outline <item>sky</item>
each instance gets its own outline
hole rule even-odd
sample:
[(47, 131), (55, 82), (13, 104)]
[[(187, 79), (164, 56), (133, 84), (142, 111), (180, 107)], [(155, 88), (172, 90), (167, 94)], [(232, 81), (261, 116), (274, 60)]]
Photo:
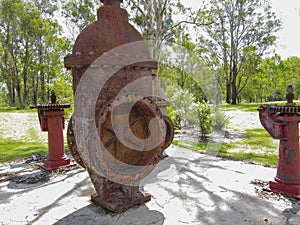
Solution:
[[(283, 59), (285, 59), (292, 56), (296, 56), (300, 57), (300, 0), (269, 0), (273, 10), (276, 14), (278, 18), (282, 20), (282, 29), (278, 33), (278, 37), (279, 37), (277, 46), (276, 51)], [(199, 0), (183, 0), (184, 5), (193, 7), (194, 9), (199, 8)]]
[(281, 18), (282, 22), (282, 29), (279, 33), (279, 41), (277, 49), (277, 53), (281, 55), (284, 59), (291, 56), (296, 56), (300, 57), (300, 0), (270, 0), (271, 5), (279, 18)]

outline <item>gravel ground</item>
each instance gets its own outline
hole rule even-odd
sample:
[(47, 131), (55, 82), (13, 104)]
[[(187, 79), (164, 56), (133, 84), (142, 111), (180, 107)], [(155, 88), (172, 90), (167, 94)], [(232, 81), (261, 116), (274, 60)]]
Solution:
[(228, 111), (225, 111), (225, 114), (230, 118), (230, 122), (228, 128), (234, 130), (240, 131), (244, 131), (247, 129), (263, 128), (263, 127), (260, 122), (258, 112), (247, 112), (239, 110), (232, 110)]
[[(9, 139), (23, 141), (34, 142), (38, 142), (46, 144), (48, 139), (47, 132), (43, 132), (41, 131), (37, 113), (0, 113), (0, 137), (4, 139)], [(66, 135), (66, 130), (64, 130), (64, 131)], [(66, 123), (67, 125), (67, 120)]]
[[(0, 137), (5, 138), (35, 142), (36, 141), (44, 143), (47, 143), (47, 132), (41, 132), (39, 123), (37, 113), (0, 113)], [(228, 130), (243, 132), (247, 129), (259, 128), (263, 128), (260, 122), (258, 117), (258, 113), (252, 112), (246, 112), (239, 110), (231, 110), (224, 113), (230, 117), (230, 122), (228, 128)], [(68, 120), (65, 124), (67, 125)]]
[(41, 132), (39, 123), (37, 113), (0, 113), (0, 134), (2, 138), (7, 139), (5, 138), (16, 140), (24, 141), (28, 141), (32, 142), (36, 141), (44, 143), (48, 142), (47, 141), (47, 133), (45, 132)]

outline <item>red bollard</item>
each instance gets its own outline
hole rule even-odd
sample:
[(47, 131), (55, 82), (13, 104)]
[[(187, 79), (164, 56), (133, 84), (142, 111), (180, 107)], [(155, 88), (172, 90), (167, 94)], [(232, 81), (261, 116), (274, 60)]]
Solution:
[(287, 98), (287, 102), (286, 106), (267, 105), (263, 105), (259, 107), (259, 114), (260, 120), (263, 126), (273, 138), (280, 139), (277, 173), (274, 181), (269, 181), (269, 187), (271, 191), (282, 193), (293, 197), (300, 200), (300, 164), (299, 141), (299, 131), (298, 124), (300, 121), (300, 115), (298, 114), (300, 111), (300, 107), (294, 105), (293, 100), (292, 88), (290, 85), (287, 90), (288, 91)]
[(52, 91), (51, 100), (51, 104), (39, 104), (31, 108), (38, 108), (38, 113), (41, 129), (43, 131), (48, 131), (48, 154), (47, 158), (44, 162), (43, 168), (46, 170), (54, 170), (65, 167), (76, 165), (70, 162), (72, 161), (66, 156), (64, 148), (64, 140), (63, 136), (64, 122), (64, 108), (69, 108), (71, 104), (58, 104), (56, 101), (55, 91)]

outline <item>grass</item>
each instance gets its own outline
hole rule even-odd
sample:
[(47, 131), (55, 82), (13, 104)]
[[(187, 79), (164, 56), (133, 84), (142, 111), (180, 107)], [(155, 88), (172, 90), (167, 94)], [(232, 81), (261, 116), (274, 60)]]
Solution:
[(47, 154), (47, 145), (44, 145), (39, 143), (22, 141), (9, 139), (0, 139), (0, 163), (21, 159), (28, 157), (32, 155), (43, 154)]
[[(47, 144), (45, 144), (33, 142), (22, 141), (9, 139), (1, 139), (0, 137), (0, 163), (23, 159), (29, 157), (33, 155), (37, 155), (39, 154), (44, 155), (48, 154), (48, 148)], [(69, 153), (69, 149), (68, 146), (65, 146), (65, 151)]]
[[(18, 107), (13, 107), (0, 105), (0, 113), (30, 113), (30, 112), (33, 113), (37, 113), (37, 109), (28, 109), (30, 108), (21, 109)], [(72, 104), (70, 108), (66, 108), (65, 111), (65, 119), (66, 119), (70, 118), (73, 112), (73, 108), (74, 108)]]
[[(39, 139), (39, 134), (40, 130), (36, 130), (36, 129), (32, 127), (26, 130), (28, 136), (21, 138), (17, 139), (7, 138), (3, 135), (6, 132), (5, 127), (1, 127), (4, 128), (0, 130), (0, 163), (13, 161), (26, 158), (35, 155), (40, 154), (45, 155), (48, 153), (48, 149), (47, 142), (46, 143)], [(0, 105), (0, 112), (15, 113), (22, 113), (27, 112), (25, 113), (31, 112), (37, 114), (37, 109), (19, 109), (15, 107), (11, 107), (5, 106)], [(0, 119), (6, 120), (6, 123), (12, 118), (8, 117), (4, 117)], [(65, 146), (65, 151), (68, 152), (69, 150), (67, 146)], [(26, 121), (26, 123), (31, 123), (32, 121)], [(14, 135), (18, 138), (17, 134)], [(11, 133), (13, 131), (8, 131)], [(0, 120), (3, 122), (5, 121)]]
[[(284, 101), (281, 101), (277, 102), (271, 102), (253, 103), (244, 103), (235, 105), (229, 104), (225, 104), (223, 105), (224, 109), (228, 111), (237, 109), (240, 110), (247, 112), (258, 112), (258, 110), (257, 110), (260, 105), (266, 104), (270, 104), (285, 105), (286, 102)], [(297, 104), (298, 103), (299, 105), (299, 101), (293, 101)]]
[(241, 138), (241, 141), (228, 143), (208, 143), (191, 142), (174, 140), (173, 144), (180, 147), (186, 148), (207, 154), (230, 159), (239, 160), (250, 162), (259, 163), (268, 166), (277, 166), (278, 155), (277, 151), (278, 147), (278, 141), (274, 140), (264, 129), (250, 129), (245, 131), (248, 137)]
[(260, 105), (265, 104), (263, 103), (252, 103), (250, 104), (239, 104), (235, 105), (229, 104), (224, 105), (225, 110), (229, 110), (228, 111), (237, 109), (240, 110), (248, 112), (255, 112), (259, 111), (257, 110)]
[(8, 112), (15, 113), (13, 112), (22, 113), (33, 112), (37, 112), (37, 110), (35, 109), (21, 109), (17, 107), (4, 106), (0, 106), (0, 113), (3, 112)]

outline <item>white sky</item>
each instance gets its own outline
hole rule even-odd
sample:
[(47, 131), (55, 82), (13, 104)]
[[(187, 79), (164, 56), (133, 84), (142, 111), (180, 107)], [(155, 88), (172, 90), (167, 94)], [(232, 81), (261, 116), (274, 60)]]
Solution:
[[(277, 16), (281, 19), (282, 23), (282, 30), (278, 34), (279, 39), (277, 47), (276, 52), (281, 55), (283, 59), (292, 56), (296, 56), (300, 57), (300, 0), (269, 0), (274, 12), (276, 12)], [(199, 8), (199, 0), (182, 0), (183, 4), (187, 6), (191, 6), (196, 9)]]
[(296, 56), (300, 57), (300, 28), (299, 30), (300, 24), (300, 0), (270, 0), (271, 6), (272, 4), (273, 9), (277, 14), (277, 16), (283, 21), (282, 29), (279, 33), (279, 41), (277, 49), (277, 53), (281, 55), (284, 58), (291, 56)]

